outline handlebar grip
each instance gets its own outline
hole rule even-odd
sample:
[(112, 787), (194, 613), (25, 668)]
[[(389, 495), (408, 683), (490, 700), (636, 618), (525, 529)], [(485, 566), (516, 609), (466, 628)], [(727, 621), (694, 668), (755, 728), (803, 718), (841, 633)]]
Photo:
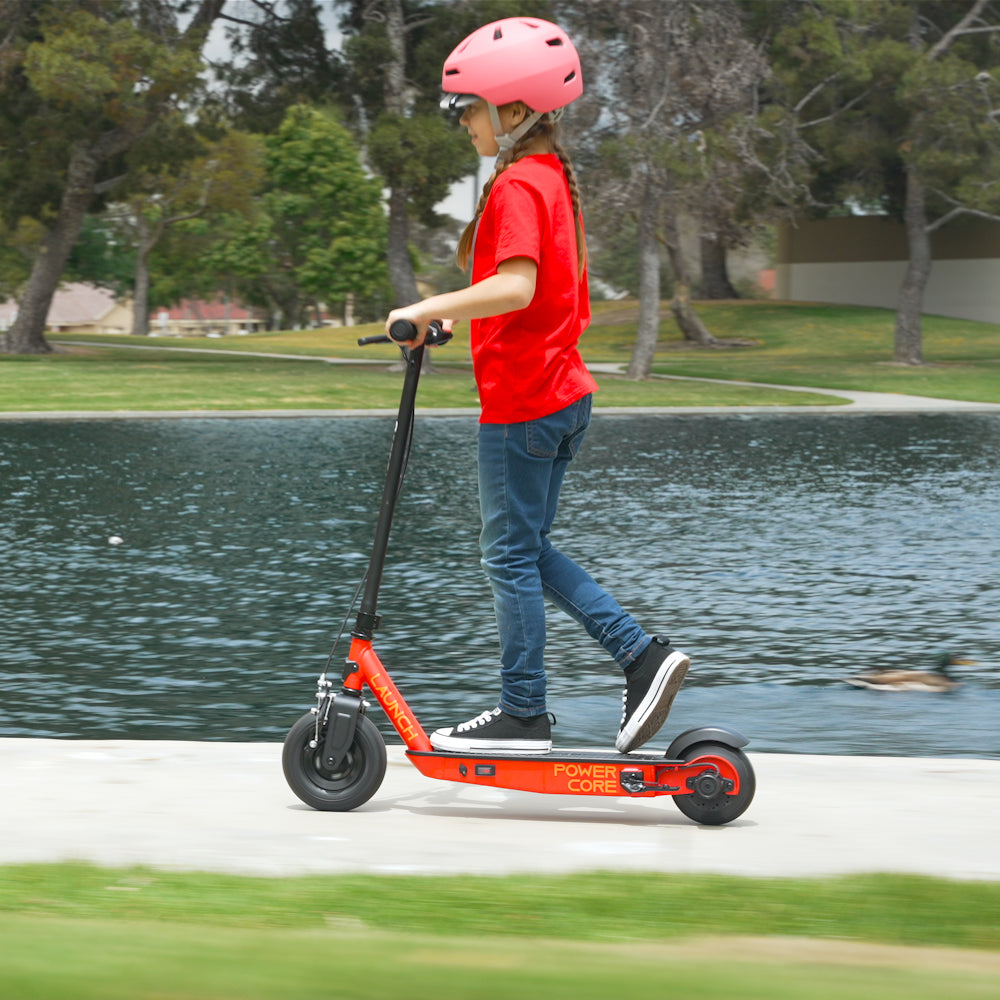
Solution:
[(400, 319), (393, 322), (390, 327), (389, 333), (391, 338), (398, 342), (402, 342), (414, 340), (417, 336), (417, 329), (416, 325), (409, 321), (404, 319)]
[[(414, 340), (417, 335), (417, 328), (411, 321), (400, 319), (391, 323), (389, 332), (392, 339), (398, 342), (408, 342)], [(436, 320), (429, 323), (425, 342), (426, 346), (434, 346), (446, 343), (452, 338), (452, 334), (443, 330), (441, 323)]]

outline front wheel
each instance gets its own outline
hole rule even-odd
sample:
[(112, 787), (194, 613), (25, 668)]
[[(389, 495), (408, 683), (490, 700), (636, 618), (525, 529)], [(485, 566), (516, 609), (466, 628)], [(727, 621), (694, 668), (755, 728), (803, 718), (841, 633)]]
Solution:
[(323, 763), (324, 729), (320, 728), (318, 744), (313, 746), (317, 736), (316, 715), (309, 713), (300, 718), (291, 728), (284, 742), (282, 758), (283, 771), (290, 788), (303, 802), (315, 809), (329, 811), (349, 811), (363, 804), (379, 789), (385, 773), (387, 760), (385, 744), (376, 726), (364, 714), (358, 717), (354, 738), (343, 759), (333, 771)]
[[(742, 751), (721, 744), (701, 743), (688, 748), (683, 755), (684, 762), (703, 761), (718, 768), (718, 775), (706, 768), (706, 773), (691, 780), (692, 790), (690, 794), (674, 795), (673, 800), (682, 813), (696, 822), (705, 825), (721, 825), (729, 822), (741, 815), (749, 807), (755, 792), (755, 775), (749, 760)], [(738, 791), (734, 794), (726, 794), (726, 781), (738, 780)]]

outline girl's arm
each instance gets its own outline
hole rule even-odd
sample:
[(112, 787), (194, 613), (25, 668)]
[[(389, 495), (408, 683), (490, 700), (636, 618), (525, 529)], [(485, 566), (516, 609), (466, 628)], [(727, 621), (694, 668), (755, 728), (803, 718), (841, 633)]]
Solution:
[(388, 316), (385, 327), (387, 333), (392, 323), (402, 318), (416, 324), (419, 336), (408, 345), (414, 347), (422, 345), (430, 320), (442, 319), (447, 330), (456, 321), (495, 316), (525, 308), (532, 300), (535, 290), (537, 266), (534, 260), (524, 257), (516, 257), (503, 262), (498, 266), (497, 273), (466, 288), (429, 297), (419, 302), (392, 311)]

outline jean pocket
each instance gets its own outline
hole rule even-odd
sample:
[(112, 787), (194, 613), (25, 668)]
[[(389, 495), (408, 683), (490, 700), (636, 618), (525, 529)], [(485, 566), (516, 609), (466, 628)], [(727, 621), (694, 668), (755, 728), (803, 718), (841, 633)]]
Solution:
[(553, 459), (557, 456), (560, 444), (563, 439), (563, 434), (551, 424), (551, 416), (537, 420), (529, 421), (524, 424), (526, 453), (532, 457)]
[(554, 459), (561, 455), (575, 456), (579, 448), (590, 421), (591, 409), (591, 397), (588, 395), (561, 410), (542, 418), (524, 423), (526, 452), (532, 457)]

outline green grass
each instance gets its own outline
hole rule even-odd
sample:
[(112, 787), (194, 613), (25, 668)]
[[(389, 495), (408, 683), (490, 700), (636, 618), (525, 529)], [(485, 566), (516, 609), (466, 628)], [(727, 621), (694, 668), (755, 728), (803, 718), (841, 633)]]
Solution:
[(0, 994), (7, 998), (255, 998), (431, 996), (597, 998), (696, 994), (700, 997), (959, 998), (993, 996), (1000, 967), (1000, 885), (904, 876), (857, 876), (813, 881), (629, 873), (490, 878), (329, 876), (274, 879), (65, 864), (0, 867)]
[(599, 942), (661, 941), (676, 936), (730, 934), (823, 937), (909, 945), (943, 945), (1000, 951), (1000, 883), (955, 881), (921, 876), (862, 875), (823, 879), (775, 879), (633, 873), (490, 877), (394, 876), (321, 876), (297, 878), (262, 878), (140, 869), (108, 869), (77, 863), (0, 867), (0, 915), (90, 920), (190, 922), (230, 928), (308, 929), (331, 923), (382, 932), (417, 932), (446, 936), (494, 935)]
[[(836, 389), (894, 392), (985, 402), (1000, 402), (1000, 325), (933, 317), (924, 319), (925, 366), (891, 365), (893, 314), (890, 310), (765, 302), (701, 303), (699, 311), (712, 333), (731, 344), (717, 349), (701, 349), (682, 342), (665, 312), (654, 374), (820, 387), (832, 395), (658, 378), (640, 383), (601, 373), (597, 406), (761, 406), (837, 404)], [(174, 340), (104, 337), (102, 346), (90, 346), (95, 337), (61, 335), (64, 352), (40, 357), (0, 355), (0, 410), (11, 412), (77, 410), (391, 409), (396, 406), (401, 375), (389, 369), (399, 354), (394, 346), (357, 347), (356, 337), (377, 331), (374, 325), (344, 329), (274, 333), (239, 338)], [(476, 407), (466, 328), (460, 326), (453, 344), (434, 350), (436, 372), (421, 383), (419, 403), (422, 407)], [(627, 364), (636, 335), (635, 303), (596, 303), (594, 322), (583, 338), (582, 350), (588, 362)], [(334, 357), (371, 361), (370, 365), (326, 365), (310, 358)], [(303, 361), (247, 356), (254, 352), (302, 357)], [(216, 353), (190, 354), (191, 347)]]
[(756, 303), (734, 304), (706, 304), (700, 311), (710, 328), (719, 335), (758, 341), (761, 346), (718, 351), (692, 350), (677, 344), (660, 352), (653, 370), (681, 375), (770, 382), (780, 384), (911, 394), (983, 402), (1000, 402), (1000, 325), (938, 317), (924, 317), (924, 366), (892, 364), (894, 312), (872, 308)]
[(100, 920), (83, 926), (60, 921), (0, 921), (6, 959), (0, 959), (0, 986), (9, 1000), (297, 1000), (307, 997), (368, 1000), (451, 997), (479, 1000), (607, 1000), (618, 996), (637, 1000), (661, 1000), (665, 996), (692, 996), (704, 1000), (755, 998), (771, 1000), (982, 1000), (995, 997), (1000, 962), (966, 961), (952, 953), (842, 949), (804, 951), (800, 942), (788, 940), (773, 950), (748, 941), (733, 949), (721, 940), (700, 941), (696, 947), (592, 945), (537, 940), (529, 944), (490, 937), (444, 939), (402, 934), (364, 935), (332, 925), (305, 931), (259, 931), (133, 923), (124, 936), (117, 925)]

